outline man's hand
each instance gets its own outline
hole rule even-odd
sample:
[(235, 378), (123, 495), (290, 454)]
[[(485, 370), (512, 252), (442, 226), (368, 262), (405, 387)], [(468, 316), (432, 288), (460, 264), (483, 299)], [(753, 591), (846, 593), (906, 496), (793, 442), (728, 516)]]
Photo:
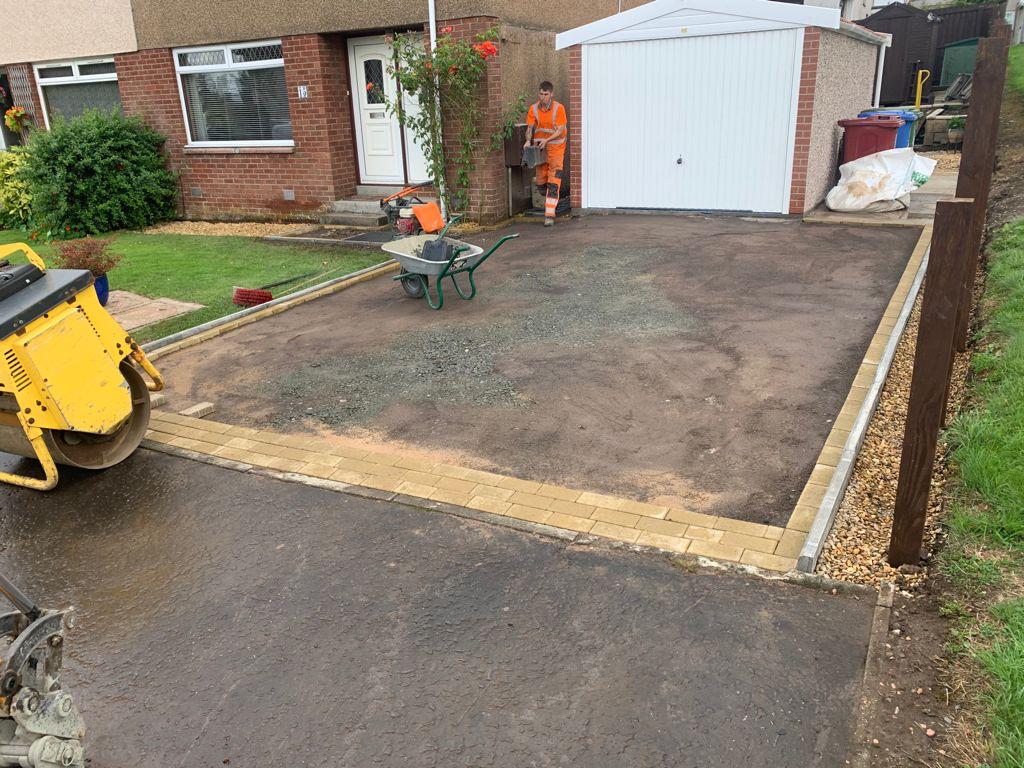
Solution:
[(529, 148), (531, 146), (531, 142), (532, 141), (528, 140), (524, 143), (523, 148), (525, 149)]
[(536, 143), (537, 143), (537, 147), (544, 148), (548, 142), (548, 139), (538, 139)]

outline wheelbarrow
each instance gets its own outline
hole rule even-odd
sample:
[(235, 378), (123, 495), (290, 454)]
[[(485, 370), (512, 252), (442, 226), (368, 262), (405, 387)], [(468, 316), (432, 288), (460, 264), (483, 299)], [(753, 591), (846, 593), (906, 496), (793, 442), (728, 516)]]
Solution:
[[(473, 273), (504, 243), (519, 236), (515, 233), (500, 238), (486, 253), (481, 247), (445, 236), (443, 232), (440, 237), (432, 234), (414, 235), (383, 244), (382, 249), (395, 257), (401, 267), (401, 272), (392, 279), (399, 281), (407, 296), (418, 299), (425, 296), (430, 307), (435, 310), (441, 310), (444, 302), (443, 280), (450, 277), (453, 286), (460, 297), (465, 300), (472, 300), (477, 292)], [(467, 274), (468, 290), (458, 283), (456, 275)], [(436, 258), (436, 252), (451, 254), (442, 260)], [(434, 277), (434, 290), (436, 297), (431, 294), (430, 277)], [(443, 241), (444, 248), (437, 248), (430, 245)]]

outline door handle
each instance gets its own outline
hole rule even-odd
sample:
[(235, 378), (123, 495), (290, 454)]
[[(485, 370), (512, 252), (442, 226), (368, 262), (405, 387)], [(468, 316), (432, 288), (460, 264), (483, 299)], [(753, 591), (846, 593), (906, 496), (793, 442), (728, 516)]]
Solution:
[(678, 165), (682, 165), (683, 164), (683, 160), (681, 156), (679, 156), (676, 161), (677, 166)]

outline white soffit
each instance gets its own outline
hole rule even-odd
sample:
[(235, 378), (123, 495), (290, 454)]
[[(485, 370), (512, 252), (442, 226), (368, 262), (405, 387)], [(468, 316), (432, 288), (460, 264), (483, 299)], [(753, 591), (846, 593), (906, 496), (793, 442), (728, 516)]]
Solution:
[(643, 5), (556, 35), (556, 49), (560, 50), (578, 44), (605, 43), (763, 31), (812, 26), (834, 29), (840, 28), (840, 13), (838, 9), (801, 5), (763, 0), (654, 0)]

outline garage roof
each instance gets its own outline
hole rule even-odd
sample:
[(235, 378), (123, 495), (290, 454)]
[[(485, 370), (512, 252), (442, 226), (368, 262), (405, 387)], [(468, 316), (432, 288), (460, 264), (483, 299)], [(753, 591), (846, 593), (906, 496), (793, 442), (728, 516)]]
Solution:
[(556, 38), (556, 49), (562, 49), (578, 44), (601, 43), (713, 35), (772, 30), (811, 26), (840, 29), (840, 11), (836, 9), (761, 0), (654, 0), (640, 6), (559, 34)]

